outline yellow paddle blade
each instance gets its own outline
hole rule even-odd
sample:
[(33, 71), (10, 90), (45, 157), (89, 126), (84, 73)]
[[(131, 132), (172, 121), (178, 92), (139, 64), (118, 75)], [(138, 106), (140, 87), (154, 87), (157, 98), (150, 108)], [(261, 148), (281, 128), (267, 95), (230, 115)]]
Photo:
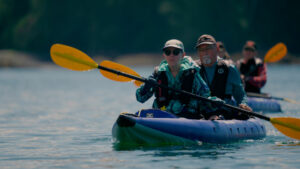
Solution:
[[(120, 64), (110, 61), (106, 60), (101, 62), (100, 65), (101, 66), (115, 70), (128, 74), (138, 77), (141, 77), (138, 73), (133, 70), (132, 69)], [(134, 81), (134, 84), (138, 86), (139, 86), (144, 82), (137, 81), (133, 79), (126, 77), (113, 73), (100, 69), (100, 73), (105, 77), (112, 80), (120, 82), (129, 82)]]
[(287, 48), (285, 44), (281, 43), (278, 43), (270, 49), (265, 56), (264, 61), (265, 63), (269, 63), (276, 62), (283, 58), (287, 53)]
[(77, 71), (87, 71), (98, 67), (98, 64), (86, 54), (79, 50), (69, 46), (61, 44), (53, 44), (50, 50), (50, 54), (53, 61), (54, 62), (58, 65), (65, 68)]
[(137, 87), (141, 86), (144, 82), (139, 81), (135, 80), (134, 83), (136, 87)]
[(288, 117), (278, 117), (274, 118), (270, 118), (270, 121), (273, 125), (276, 128), (282, 133), (287, 136), (292, 138), (300, 140), (300, 119), (296, 118)]

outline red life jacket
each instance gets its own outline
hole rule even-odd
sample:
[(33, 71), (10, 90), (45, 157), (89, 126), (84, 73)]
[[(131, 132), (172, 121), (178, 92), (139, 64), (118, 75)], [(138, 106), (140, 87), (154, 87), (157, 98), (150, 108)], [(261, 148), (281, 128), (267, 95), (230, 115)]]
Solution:
[[(264, 66), (262, 60), (258, 58), (254, 58), (249, 60), (248, 61), (245, 65), (242, 61), (240, 64), (239, 70), (241, 74), (245, 76), (245, 77), (250, 76), (259, 76), (261, 68), (262, 70)], [(261, 87), (265, 85), (266, 80), (264, 81), (262, 81), (263, 84), (257, 85), (259, 84), (254, 85), (247, 81), (245, 83), (245, 91), (248, 92), (260, 93), (260, 91)], [(257, 83), (259, 83), (258, 81)]]

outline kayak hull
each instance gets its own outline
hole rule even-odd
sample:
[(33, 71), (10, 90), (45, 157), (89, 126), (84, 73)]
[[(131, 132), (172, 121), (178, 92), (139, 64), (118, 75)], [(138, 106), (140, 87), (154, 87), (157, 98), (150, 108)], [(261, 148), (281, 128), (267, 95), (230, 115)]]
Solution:
[(278, 101), (273, 99), (269, 99), (254, 97), (248, 97), (248, 99), (247, 104), (254, 110), (252, 111), (261, 112), (282, 112), (281, 107), (281, 106)]
[[(144, 145), (183, 145), (188, 144), (211, 143), (226, 143), (249, 139), (260, 139), (266, 136), (265, 126), (258, 119), (240, 120), (217, 120), (213, 121), (207, 120), (196, 120), (192, 119), (178, 118), (172, 115), (164, 117), (154, 117), (158, 114), (170, 114), (159, 110), (148, 109), (150, 110), (143, 110), (142, 116), (129, 114), (121, 114), (112, 129), (112, 134), (116, 142), (120, 144), (131, 145), (131, 144)], [(148, 114), (152, 114), (149, 118)]]

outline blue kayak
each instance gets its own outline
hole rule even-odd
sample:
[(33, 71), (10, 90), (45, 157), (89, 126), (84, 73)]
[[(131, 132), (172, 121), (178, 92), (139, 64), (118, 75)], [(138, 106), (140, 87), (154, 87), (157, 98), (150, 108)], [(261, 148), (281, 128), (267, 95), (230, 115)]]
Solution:
[(248, 104), (253, 110), (253, 111), (258, 112), (281, 112), (281, 106), (277, 100), (264, 98), (254, 97), (248, 97), (247, 105)]
[(117, 143), (125, 145), (149, 145), (153, 146), (166, 145), (180, 145), (206, 143), (226, 143), (249, 139), (260, 139), (266, 136), (266, 132), (264, 124), (259, 119), (253, 118), (246, 120), (197, 120), (193, 119), (179, 118), (174, 115), (164, 111), (151, 109), (140, 111), (134, 114), (124, 113), (120, 114), (112, 129), (112, 135)]

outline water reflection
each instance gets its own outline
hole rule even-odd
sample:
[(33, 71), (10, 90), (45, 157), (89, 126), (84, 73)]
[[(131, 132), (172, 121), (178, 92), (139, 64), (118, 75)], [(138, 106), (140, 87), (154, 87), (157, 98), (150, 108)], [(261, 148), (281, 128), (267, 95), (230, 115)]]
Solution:
[(241, 141), (243, 142), (238, 142), (230, 144), (207, 144), (186, 146), (169, 146), (155, 147), (139, 146), (133, 147), (135, 146), (129, 146), (125, 147), (118, 144), (114, 143), (113, 148), (117, 151), (137, 151), (141, 150), (145, 152), (142, 156), (161, 157), (175, 157), (180, 158), (180, 156), (187, 156), (195, 158), (208, 159), (217, 159), (226, 156), (227, 158), (234, 159), (238, 158), (233, 155), (237, 152), (238, 152), (246, 147), (247, 147), (252, 144), (254, 144), (248, 141)]

